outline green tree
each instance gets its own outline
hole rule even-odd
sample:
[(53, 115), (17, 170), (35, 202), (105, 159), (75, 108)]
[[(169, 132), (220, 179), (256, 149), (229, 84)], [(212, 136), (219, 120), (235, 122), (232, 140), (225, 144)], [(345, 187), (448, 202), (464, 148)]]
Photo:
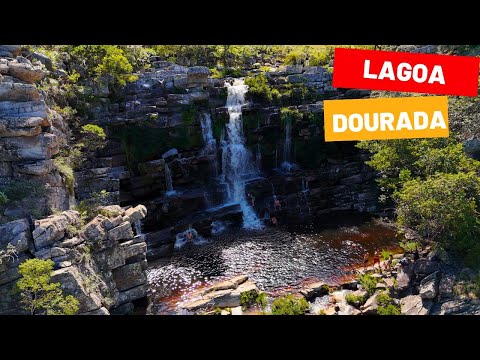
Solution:
[(480, 233), (480, 224), (478, 216), (478, 210), (480, 203), (480, 181), (476, 173), (444, 174), (436, 174), (423, 181), (418, 179), (411, 180), (405, 183), (401, 191), (397, 192), (394, 196), (397, 203), (398, 222), (402, 225), (413, 229), (423, 236), (442, 243), (443, 245), (466, 255), (475, 248), (480, 247), (479, 237)]
[(43, 314), (50, 315), (73, 315), (78, 311), (79, 303), (77, 299), (70, 295), (64, 296), (59, 283), (50, 283), (53, 270), (54, 262), (51, 260), (43, 260), (35, 258), (26, 261), (19, 265), (19, 271), (22, 276), (17, 282), (17, 287), (21, 296), (21, 301), (25, 308), (29, 311), (31, 315)]

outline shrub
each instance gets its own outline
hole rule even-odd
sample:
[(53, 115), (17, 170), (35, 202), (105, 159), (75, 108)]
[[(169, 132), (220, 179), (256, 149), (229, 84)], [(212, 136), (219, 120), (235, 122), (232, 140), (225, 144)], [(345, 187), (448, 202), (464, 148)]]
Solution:
[(309, 309), (309, 305), (307, 301), (303, 298), (297, 298), (290, 294), (288, 295), (282, 296), (273, 301), (272, 306), (271, 305), (273, 315), (303, 315)]
[(86, 223), (102, 212), (105, 211), (99, 207), (104, 204), (108, 196), (108, 192), (105, 190), (100, 191), (92, 193), (92, 199), (87, 199), (80, 201), (78, 205), (73, 208), (79, 212), (81, 217), (82, 223)]
[(360, 295), (356, 295), (352, 293), (348, 293), (345, 297), (345, 299), (347, 303), (348, 304), (355, 307), (358, 307), (364, 303), (366, 299), (365, 298), (365, 297)]
[(53, 270), (54, 263), (51, 259), (45, 260), (36, 259), (30, 259), (19, 265), (19, 272), (22, 276), (17, 282), (17, 287), (22, 299), (21, 301), (25, 309), (29, 311), (31, 315), (41, 314), (54, 315), (73, 315), (78, 311), (79, 305), (79, 301), (70, 295), (64, 296), (59, 283), (50, 283)]
[(477, 214), (480, 201), (480, 181), (475, 173), (466, 173), (453, 174), (438, 174), (423, 181), (417, 179), (406, 182), (402, 190), (396, 193), (398, 220), (400, 224), (413, 229), (423, 236), (443, 243), (444, 247), (452, 249), (463, 255), (467, 255), (475, 246), (480, 244), (476, 240), (480, 234), (480, 224)]
[(6, 196), (4, 192), (0, 191), (0, 206), (7, 204), (9, 200), (7, 196)]
[(362, 287), (368, 294), (368, 296), (371, 296), (375, 292), (377, 283), (377, 279), (370, 274), (363, 274), (359, 276), (358, 281), (358, 282)]
[(242, 307), (244, 309), (249, 307), (254, 304), (257, 297), (257, 292), (254, 290), (250, 290), (252, 291), (248, 291), (241, 294), (240, 299), (240, 303)]
[(286, 107), (284, 107), (280, 109), (280, 120), (281, 120), (283, 124), (290, 120), (293, 123), (301, 121), (303, 118), (303, 113), (301, 112), (297, 109), (290, 109)]
[(399, 307), (393, 303), (393, 300), (388, 294), (384, 293), (380, 293), (376, 298), (376, 300), (378, 304), (377, 311), (378, 315), (401, 315), (401, 311)]
[(265, 310), (268, 304), (268, 297), (266, 293), (262, 292), (260, 293), (259, 293), (255, 300), (256, 304), (261, 308), (259, 309)]
[(381, 252), (381, 256), (382, 260), (387, 260), (391, 257), (389, 256), (394, 254), (391, 251), (384, 249), (382, 249)]
[(267, 77), (262, 73), (261, 73), (253, 77), (249, 77), (245, 78), (245, 84), (249, 86), (247, 95), (251, 97), (255, 101), (263, 103), (268, 103), (277, 102), (280, 97), (280, 93), (275, 89), (273, 89), (269, 86)]
[(416, 241), (403, 241), (399, 243), (399, 245), (404, 251), (408, 253), (409, 252), (411, 253), (418, 249), (422, 248), (421, 247), (420, 243), (419, 243)]
[(22, 200), (26, 198), (33, 198), (42, 197), (45, 193), (45, 185), (36, 180), (17, 179), (5, 187), (3, 191), (5, 196), (12, 201), (18, 201)]
[(58, 157), (53, 160), (56, 167), (58, 171), (62, 177), (64, 183), (66, 184), (69, 191), (70, 195), (74, 195), (74, 189), (75, 181), (74, 172), (72, 168), (68, 163), (66, 158), (62, 157)]

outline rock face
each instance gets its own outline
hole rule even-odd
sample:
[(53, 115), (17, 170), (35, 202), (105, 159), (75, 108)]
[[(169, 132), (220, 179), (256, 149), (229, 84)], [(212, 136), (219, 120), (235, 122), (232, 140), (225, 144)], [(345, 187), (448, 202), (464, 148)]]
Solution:
[[(51, 160), (59, 151), (60, 144), (66, 137), (66, 128), (60, 115), (48, 108), (41, 92), (36, 88), (35, 83), (45, 77), (48, 72), (40, 61), (33, 62), (19, 55), (21, 48), (11, 45), (0, 45), (0, 170), (0, 191), (6, 192), (20, 181), (30, 182), (34, 181), (38, 190), (34, 197), (28, 192), (9, 200), (8, 206), (0, 206), (0, 222), (6, 222), (33, 214), (37, 217), (45, 214), (53, 210), (68, 210), (70, 195), (58, 171)], [(15, 53), (16, 59), (11, 58)]]
[(241, 275), (225, 281), (215, 284), (200, 292), (192, 295), (194, 299), (180, 305), (184, 310), (195, 312), (201, 309), (216, 308), (225, 308), (229, 307), (234, 308), (241, 305), (241, 296), (243, 293), (252, 292), (259, 293), (259, 290), (253, 281), (249, 280), (247, 276)]
[(438, 295), (438, 291), (440, 278), (440, 273), (441, 272), (437, 271), (436, 272), (429, 275), (422, 280), (420, 284), (420, 288), (419, 295), (420, 295), (422, 299), (433, 299)]
[(32, 256), (42, 259), (51, 259), (55, 265), (52, 281), (60, 283), (64, 293), (75, 296), (80, 302), (79, 314), (100, 315), (113, 313), (125, 313), (132, 310), (132, 301), (145, 297), (147, 291), (146, 264), (146, 244), (142, 235), (134, 236), (131, 222), (122, 220), (131, 218), (135, 221), (141, 221), (146, 215), (143, 206), (138, 206), (127, 212), (118, 207), (108, 207), (104, 213), (113, 215), (111, 217), (97, 216), (80, 231), (80, 213), (71, 210), (43, 219), (35, 221), (33, 232), (27, 219), (17, 220), (0, 226), (0, 250), (5, 250), (8, 244), (12, 244), (16, 251), (16, 257), (3, 261), (0, 265), (0, 314), (9, 314), (24, 313), (19, 304), (18, 296), (11, 292), (16, 281), (20, 276), (18, 272), (18, 265)]
[(401, 299), (400, 304), (401, 302), (401, 313), (404, 315), (428, 315), (432, 306), (432, 300), (423, 300), (421, 296), (415, 295), (411, 295)]

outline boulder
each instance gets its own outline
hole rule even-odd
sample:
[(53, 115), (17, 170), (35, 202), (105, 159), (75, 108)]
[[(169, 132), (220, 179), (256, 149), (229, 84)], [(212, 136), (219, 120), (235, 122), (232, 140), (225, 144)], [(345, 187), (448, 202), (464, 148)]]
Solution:
[(204, 289), (204, 294), (206, 294), (213, 291), (225, 290), (230, 289), (235, 289), (241, 284), (247, 281), (249, 276), (245, 275), (240, 275), (231, 279), (214, 284), (206, 289), (205, 291)]
[(102, 224), (104, 229), (108, 231), (112, 230), (112, 229), (117, 227), (124, 222), (123, 217), (119, 215), (117, 217), (113, 218), (108, 218), (104, 220)]
[(76, 227), (80, 226), (80, 216), (79, 212), (73, 210), (69, 210), (57, 215), (52, 215), (45, 219), (35, 221), (35, 228), (32, 234), (36, 250), (38, 250), (50, 245), (64, 237), (66, 229), (70, 226), (74, 226)]
[(130, 222), (126, 221), (120, 225), (108, 231), (108, 238), (111, 240), (115, 241), (128, 240), (133, 238), (134, 236), (132, 228)]
[(420, 295), (422, 299), (432, 299), (436, 297), (438, 293), (438, 288), (441, 275), (439, 271), (437, 271), (427, 276), (420, 282), (419, 295)]
[(92, 243), (96, 243), (101, 242), (107, 239), (107, 232), (103, 226), (103, 222), (107, 220), (103, 215), (98, 215), (86, 225), (82, 232), (82, 237)]
[(54, 171), (55, 170), (55, 166), (52, 160), (37, 160), (39, 161), (29, 162), (15, 163), (13, 166), (13, 170), (17, 173), (21, 174), (39, 176), (44, 176)]
[(425, 258), (424, 258), (417, 260), (414, 265), (414, 271), (415, 275), (428, 275), (439, 270), (439, 266), (438, 262), (429, 260)]
[(410, 295), (405, 297), (400, 300), (401, 310), (402, 315), (429, 315), (432, 305), (432, 300), (424, 300), (418, 295)]
[[(254, 282), (250, 280), (247, 280), (240, 284), (234, 289), (230, 288), (224, 289), (218, 289), (214, 291), (210, 291), (207, 289), (199, 293), (199, 298), (181, 305), (182, 308), (189, 311), (196, 311), (202, 308), (211, 307), (216, 307), (223, 308), (240, 306), (241, 294), (252, 291), (259, 292), (259, 291)], [(236, 277), (236, 282), (245, 279), (242, 277)], [(225, 284), (219, 288), (223, 288), (229, 285)]]
[(140, 242), (136, 243), (135, 244), (133, 240), (120, 244), (120, 248), (122, 249), (123, 253), (123, 255), (126, 260), (132, 257), (140, 255), (145, 255), (147, 251), (147, 246), (145, 242)]
[(65, 294), (74, 296), (80, 302), (78, 313), (84, 313), (99, 309), (102, 305), (100, 295), (95, 293), (89, 293), (83, 286), (82, 276), (76, 267), (69, 267), (60, 269), (53, 272), (51, 282), (59, 282)]
[(113, 278), (115, 282), (116, 286), (119, 291), (124, 291), (129, 289), (147, 283), (147, 278), (144, 270), (140, 263), (134, 263), (132, 264), (128, 264), (117, 268), (112, 271)]
[(9, 53), (11, 58), (12, 57), (18, 56), (20, 55), (22, 50), (21, 45), (0, 45), (0, 52), (1, 52)]
[(147, 211), (146, 207), (142, 205), (138, 205), (138, 206), (125, 210), (124, 221), (128, 221), (131, 223), (135, 223), (133, 222), (139, 221), (146, 217), (147, 213)]
[(20, 219), (5, 224), (0, 226), (0, 250), (5, 250), (8, 244), (12, 244), (15, 248), (17, 252), (23, 252), (28, 250), (28, 243), (32, 240), (29, 223), (27, 219)]
[(208, 67), (200, 66), (196, 66), (188, 68), (187, 75), (187, 82), (186, 87), (190, 88), (208, 86), (208, 78), (210, 74), (210, 71)]
[(111, 270), (115, 269), (121, 266), (125, 265), (125, 259), (123, 255), (123, 252), (119, 246), (113, 246), (107, 248), (104, 250), (93, 253), (93, 257), (102, 271)]
[(446, 302), (441, 305), (438, 315), (480, 315), (480, 300), (476, 299), (475, 300), (467, 299), (457, 299), (451, 300)]
[(29, 63), (8, 62), (8, 70), (9, 70), (8, 74), (19, 79), (28, 83), (34, 83), (44, 78), (47, 73), (41, 67), (37, 66), (33, 66)]
[(2, 153), (2, 160), (7, 161), (42, 160), (49, 159), (59, 152), (59, 148), (57, 138), (54, 134), (46, 133), (42, 133), (37, 136), (30, 136), (10, 137), (4, 138), (0, 137), (0, 153)]
[(54, 70), (53, 69), (53, 66), (52, 61), (49, 57), (42, 53), (38, 52), (33, 52), (31, 55), (32, 59), (38, 60), (40, 62), (50, 71)]
[(63, 240), (62, 242), (58, 243), (58, 246), (61, 247), (71, 248), (76, 246), (84, 242), (86, 240), (80, 237), (74, 237), (74, 238)]
[(147, 295), (148, 287), (149, 286), (145, 284), (127, 290), (125, 291), (119, 292), (116, 303), (116, 306), (118, 306), (131, 301), (143, 298)]
[(300, 290), (300, 293), (309, 301), (315, 298), (316, 297), (326, 295), (329, 293), (329, 286), (322, 282), (318, 282), (316, 283), (310, 284), (308, 285), (304, 288)]
[(410, 284), (411, 278), (408, 273), (409, 272), (404, 272), (402, 268), (401, 267), (397, 274), (396, 278), (398, 289), (399, 291), (403, 291), (407, 289), (408, 288)]
[(104, 307), (102, 307), (100, 308), (89, 312), (78, 314), (79, 315), (110, 315), (109, 311)]
[(378, 291), (368, 299), (367, 300), (364, 305), (363, 304), (360, 308), (363, 314), (368, 315), (373, 315), (377, 314), (378, 303), (377, 302), (377, 296), (382, 292)]
[(14, 83), (8, 83), (4, 82), (0, 84), (0, 101), (6, 101), (23, 102), (40, 100), (40, 94), (34, 85), (30, 84)]
[(40, 117), (47, 120), (48, 114), (47, 112), (48, 108), (43, 100), (36, 100), (34, 101), (4, 101), (0, 102), (0, 117)]
[(357, 290), (358, 286), (358, 282), (356, 280), (352, 280), (341, 284), (342, 289), (351, 290)]

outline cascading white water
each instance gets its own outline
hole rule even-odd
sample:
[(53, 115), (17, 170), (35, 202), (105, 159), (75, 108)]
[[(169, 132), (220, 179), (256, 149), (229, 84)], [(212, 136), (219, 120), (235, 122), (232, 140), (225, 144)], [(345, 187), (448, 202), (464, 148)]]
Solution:
[(261, 171), (262, 160), (262, 156), (261, 151), (260, 144), (257, 143), (256, 161), (256, 164), (258, 171)]
[(207, 112), (203, 112), (201, 118), (201, 124), (202, 134), (205, 145), (203, 152), (206, 154), (211, 154), (216, 152), (216, 141), (213, 135), (212, 126), (211, 115)]
[(173, 185), (171, 173), (170, 169), (167, 163), (165, 163), (165, 170), (164, 168), (165, 176), (166, 190), (166, 195), (171, 195), (175, 194), (175, 189), (174, 191)]
[(283, 161), (280, 167), (284, 171), (288, 173), (293, 170), (297, 169), (297, 165), (292, 161), (292, 124), (291, 119), (288, 115), (285, 122), (285, 136), (283, 150)]
[(134, 225), (136, 236), (141, 236), (142, 234), (142, 224), (140, 220), (136, 220), (134, 223)]
[(249, 229), (259, 229), (263, 228), (262, 224), (255, 212), (248, 202), (245, 193), (245, 180), (258, 176), (257, 169), (252, 160), (253, 156), (245, 145), (245, 140), (243, 134), (242, 112), (241, 109), (245, 102), (245, 94), (249, 88), (243, 82), (243, 80), (236, 79), (233, 85), (226, 83), (228, 94), (226, 104), (229, 115), (229, 122), (226, 126), (226, 132), (225, 137), (222, 142), (222, 172), (229, 189), (228, 202), (235, 202), (239, 203), (243, 212), (243, 227)]

